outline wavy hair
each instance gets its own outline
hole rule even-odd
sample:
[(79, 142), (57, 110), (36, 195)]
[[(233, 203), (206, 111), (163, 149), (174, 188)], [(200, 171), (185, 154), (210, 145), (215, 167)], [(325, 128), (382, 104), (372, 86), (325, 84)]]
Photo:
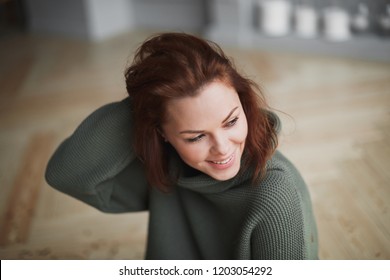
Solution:
[(164, 142), (159, 132), (166, 117), (166, 103), (172, 99), (196, 96), (201, 88), (214, 81), (221, 81), (234, 88), (238, 94), (248, 123), (248, 132), (245, 147), (246, 160), (244, 168), (253, 167), (253, 180), (260, 178), (265, 172), (266, 162), (272, 155), (277, 145), (277, 134), (263, 94), (257, 84), (239, 74), (231, 61), (217, 44), (186, 33), (163, 33), (150, 37), (137, 49), (132, 64), (125, 70), (126, 88), (131, 100), (132, 111), (134, 124), (134, 150), (139, 159), (143, 162), (149, 184), (164, 191), (169, 191), (174, 184), (175, 180), (169, 170), (169, 154), (172, 148), (169, 144)]

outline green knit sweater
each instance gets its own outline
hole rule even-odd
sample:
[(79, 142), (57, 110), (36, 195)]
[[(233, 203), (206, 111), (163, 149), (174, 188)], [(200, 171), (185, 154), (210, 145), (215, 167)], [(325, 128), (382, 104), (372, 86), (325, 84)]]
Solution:
[[(217, 181), (204, 174), (188, 177), (180, 176), (173, 191), (169, 193), (163, 193), (153, 188), (148, 187), (142, 164), (135, 156), (132, 149), (131, 138), (132, 125), (129, 99), (106, 105), (96, 111), (83, 121), (74, 133), (60, 145), (50, 160), (46, 172), (46, 180), (53, 187), (105, 212), (114, 213), (149, 210), (148, 240), (146, 254), (146, 259), (316, 259), (318, 246), (316, 227), (308, 191), (304, 182), (297, 170), (280, 152), (276, 152), (267, 165), (266, 175), (258, 185), (251, 185), (252, 170), (242, 170), (233, 178), (227, 181)], [(185, 165), (178, 157), (174, 156), (172, 168), (180, 168)]]

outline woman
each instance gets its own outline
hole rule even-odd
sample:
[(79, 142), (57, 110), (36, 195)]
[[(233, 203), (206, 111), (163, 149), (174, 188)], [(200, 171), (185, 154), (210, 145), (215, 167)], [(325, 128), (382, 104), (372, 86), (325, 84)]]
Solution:
[(317, 259), (317, 241), (316, 228), (307, 187), (298, 172), (290, 162), (276, 150), (277, 143), (278, 117), (269, 111), (266, 103), (257, 86), (251, 81), (241, 76), (218, 46), (191, 35), (175, 33), (166, 33), (150, 38), (138, 49), (132, 64), (125, 72), (126, 84), (129, 97), (120, 102), (106, 105), (91, 114), (77, 129), (72, 136), (63, 142), (50, 160), (46, 173), (48, 183), (59, 190), (77, 198), (105, 212), (149, 211), (148, 243), (146, 253), (146, 259)]

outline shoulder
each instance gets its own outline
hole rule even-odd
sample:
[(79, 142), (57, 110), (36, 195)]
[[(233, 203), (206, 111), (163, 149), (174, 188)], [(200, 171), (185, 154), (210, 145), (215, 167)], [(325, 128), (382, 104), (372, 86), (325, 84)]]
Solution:
[(300, 173), (293, 163), (288, 159), (280, 152), (276, 151), (272, 157), (267, 163), (266, 169), (266, 173), (264, 179), (260, 183), (260, 187), (267, 188), (272, 188), (276, 186), (298, 190), (302, 188), (306, 189), (306, 184), (303, 179)]
[(298, 212), (305, 211), (304, 208), (306, 208), (305, 204), (310, 204), (308, 189), (306, 184), (301, 175), (294, 165), (283, 155), (277, 150), (274, 155), (268, 162), (265, 176), (261, 179), (257, 185), (252, 188), (253, 200), (253, 204), (257, 210), (272, 212), (290, 212), (288, 211)]

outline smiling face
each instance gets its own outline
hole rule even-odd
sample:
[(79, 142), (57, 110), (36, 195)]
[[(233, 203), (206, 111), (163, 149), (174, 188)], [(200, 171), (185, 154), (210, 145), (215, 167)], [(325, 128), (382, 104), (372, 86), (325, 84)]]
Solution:
[(207, 85), (194, 97), (186, 97), (170, 101), (167, 106), (167, 119), (162, 128), (162, 133), (165, 138), (176, 150), (181, 158), (187, 165), (208, 175), (217, 180), (223, 181), (233, 178), (238, 172), (240, 168), (241, 158), (244, 150), (248, 129), (247, 120), (238, 95), (235, 89), (221, 82), (216, 81)]

